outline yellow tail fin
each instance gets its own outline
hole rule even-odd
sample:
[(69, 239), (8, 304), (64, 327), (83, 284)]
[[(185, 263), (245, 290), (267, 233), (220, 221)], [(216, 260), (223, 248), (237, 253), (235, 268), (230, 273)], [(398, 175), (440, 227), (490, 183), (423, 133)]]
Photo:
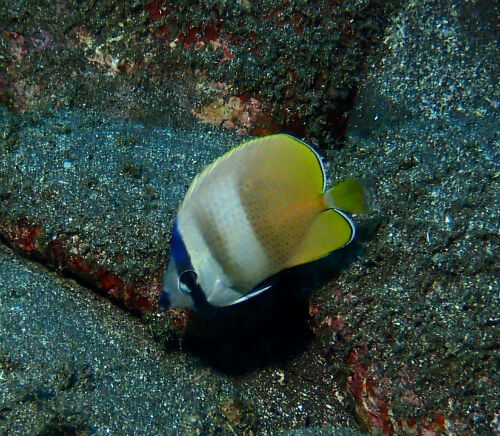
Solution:
[(338, 184), (326, 191), (324, 195), (326, 203), (330, 207), (340, 209), (350, 213), (366, 213), (366, 203), (364, 190), (360, 182), (355, 179), (348, 179)]

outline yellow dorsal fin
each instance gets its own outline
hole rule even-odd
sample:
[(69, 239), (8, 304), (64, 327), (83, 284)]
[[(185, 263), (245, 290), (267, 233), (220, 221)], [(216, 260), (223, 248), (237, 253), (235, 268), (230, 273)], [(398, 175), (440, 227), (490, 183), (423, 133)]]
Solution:
[(246, 177), (253, 177), (278, 181), (283, 186), (299, 186), (304, 190), (315, 194), (325, 192), (325, 173), (320, 156), (311, 146), (287, 134), (277, 134), (252, 140), (240, 146), (241, 156), (246, 162), (252, 161), (253, 165), (246, 165)]
[(277, 181), (283, 186), (299, 186), (304, 190), (313, 193), (323, 193), (325, 188), (325, 173), (320, 157), (314, 149), (307, 144), (287, 134), (276, 134), (250, 140), (231, 150), (209, 165), (196, 177), (186, 195), (184, 202), (188, 200), (198, 187), (208, 179), (217, 178), (221, 175), (239, 178)]
[(287, 268), (311, 262), (325, 256), (331, 252), (342, 247), (351, 242), (355, 234), (355, 228), (353, 223), (348, 216), (339, 210), (333, 209), (328, 209), (316, 216), (306, 236), (299, 246), (296, 252), (291, 258), (288, 263)]
[(348, 179), (338, 184), (326, 191), (324, 195), (326, 203), (331, 207), (340, 209), (352, 213), (364, 213), (366, 209), (365, 193), (361, 184), (357, 179)]

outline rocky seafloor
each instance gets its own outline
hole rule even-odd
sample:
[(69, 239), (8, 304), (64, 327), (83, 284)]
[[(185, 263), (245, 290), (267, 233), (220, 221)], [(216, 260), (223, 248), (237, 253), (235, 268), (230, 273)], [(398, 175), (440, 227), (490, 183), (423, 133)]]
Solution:
[[(63, 108), (36, 112), (0, 107), (0, 231), (4, 244), (0, 252), (0, 430), (6, 434), (273, 434), (292, 429), (308, 434), (343, 434), (359, 431), (390, 434), (496, 434), (500, 425), (498, 365), (500, 336), (498, 267), (499, 205), (498, 86), (498, 8), (492, 1), (407, 3), (391, 19), (377, 52), (369, 53), (343, 146), (321, 149), (330, 184), (355, 176), (365, 183), (371, 204), (368, 215), (354, 217), (359, 229), (356, 242), (316, 264), (293, 272), (275, 292), (236, 310), (205, 318), (180, 312), (159, 315), (156, 310), (173, 217), (192, 176), (214, 158), (244, 139), (218, 127), (197, 124), (165, 126), (114, 118), (95, 108)], [(309, 301), (302, 296), (313, 289)]]

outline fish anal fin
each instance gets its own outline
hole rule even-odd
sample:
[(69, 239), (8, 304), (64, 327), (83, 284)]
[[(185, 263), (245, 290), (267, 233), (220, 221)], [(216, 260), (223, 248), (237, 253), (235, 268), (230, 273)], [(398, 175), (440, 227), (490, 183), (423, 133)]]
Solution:
[(311, 262), (325, 256), (331, 252), (342, 247), (351, 242), (354, 237), (355, 232), (355, 228), (353, 223), (347, 215), (341, 211), (336, 209), (328, 209), (317, 215), (314, 219), (308, 232), (299, 246), (296, 252), (290, 259), (287, 266), (288, 268), (299, 265)]

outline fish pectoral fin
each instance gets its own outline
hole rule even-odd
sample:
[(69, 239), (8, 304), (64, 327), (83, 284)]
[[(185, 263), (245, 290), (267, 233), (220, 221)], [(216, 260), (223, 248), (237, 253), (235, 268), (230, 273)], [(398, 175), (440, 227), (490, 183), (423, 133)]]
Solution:
[(355, 228), (354, 224), (348, 216), (340, 210), (336, 209), (328, 209), (317, 215), (313, 221), (309, 231), (295, 253), (291, 258), (287, 265), (288, 268), (314, 261), (323, 257), (335, 250), (341, 248), (349, 243), (354, 239), (355, 233)]

